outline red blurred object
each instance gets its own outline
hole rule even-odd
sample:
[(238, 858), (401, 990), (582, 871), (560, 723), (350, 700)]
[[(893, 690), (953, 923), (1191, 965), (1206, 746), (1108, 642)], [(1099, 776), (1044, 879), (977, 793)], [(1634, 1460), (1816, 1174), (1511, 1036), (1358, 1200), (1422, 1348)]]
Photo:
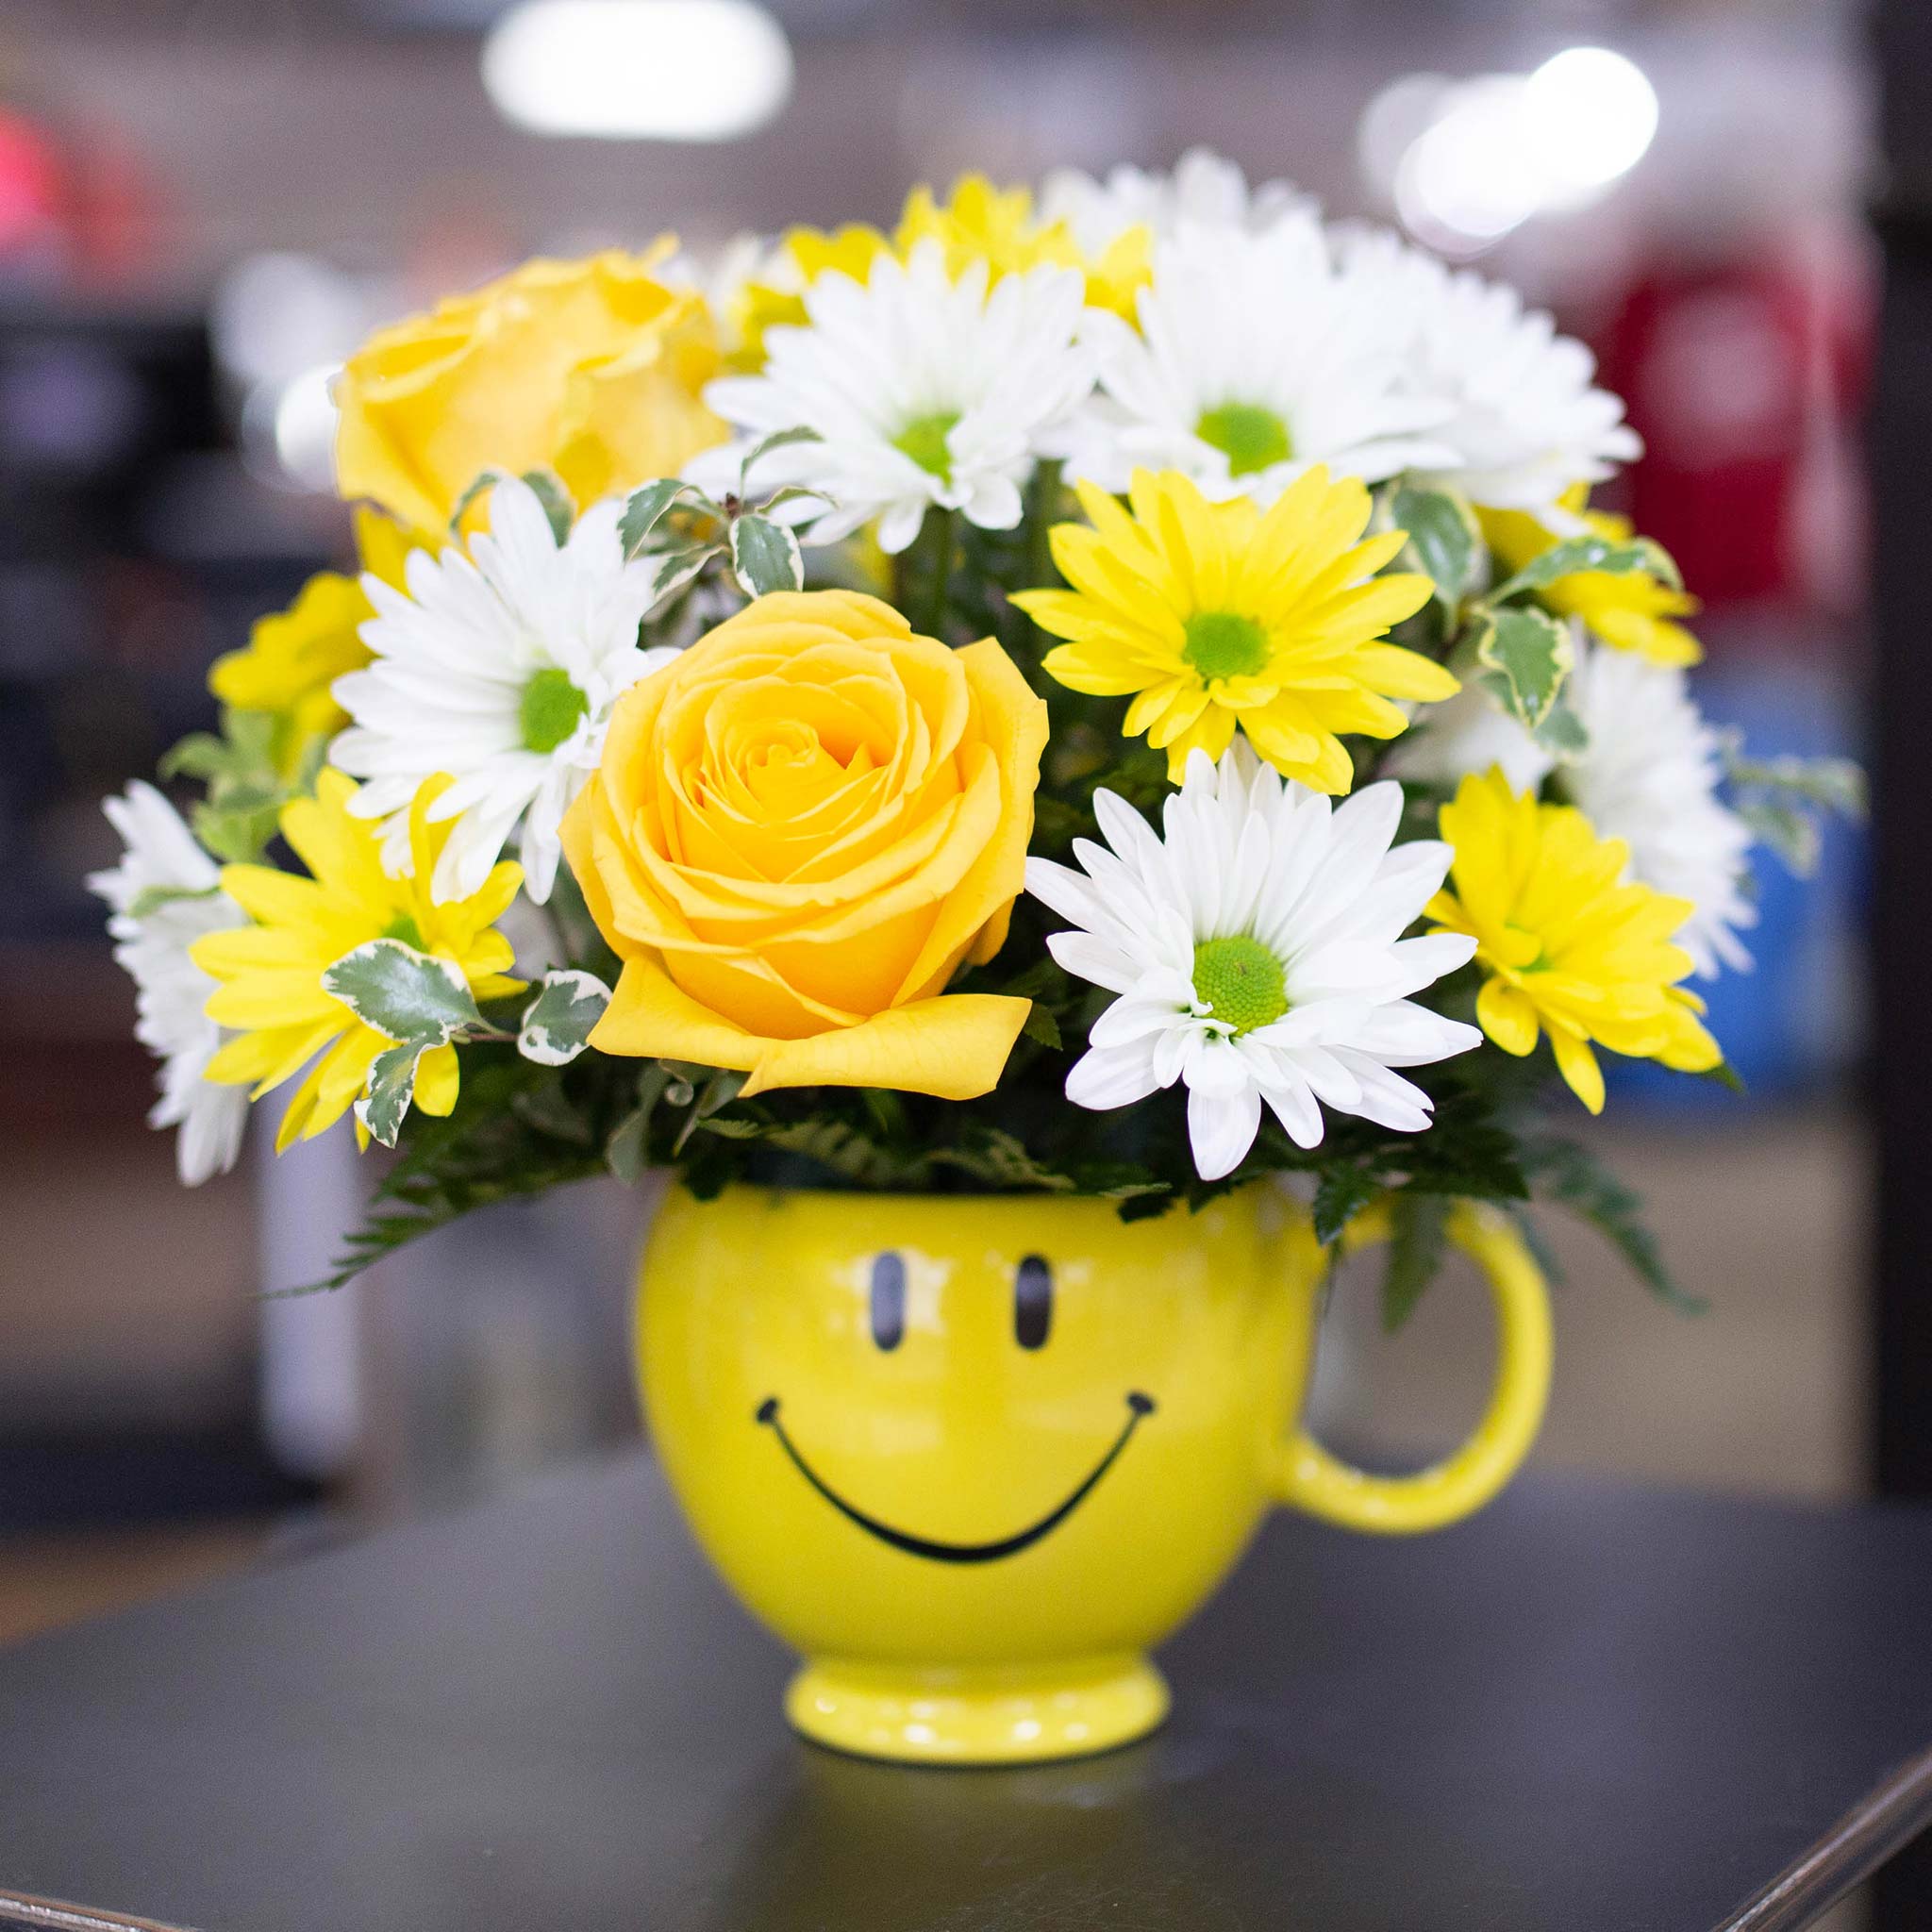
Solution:
[(65, 236), (68, 197), (64, 172), (52, 139), (32, 122), (0, 108), (0, 256), (42, 251)]
[(1706, 607), (1841, 608), (1857, 602), (1862, 589), (1862, 501), (1853, 446), (1857, 402), (1869, 356), (1872, 307), (1866, 267), (1855, 243), (1830, 236), (1794, 238), (1707, 262), (1658, 261), (1639, 272), (1602, 341), (1603, 380), (1624, 396), (1647, 452), (1626, 477), (1625, 502), (1639, 527), (1671, 551)]

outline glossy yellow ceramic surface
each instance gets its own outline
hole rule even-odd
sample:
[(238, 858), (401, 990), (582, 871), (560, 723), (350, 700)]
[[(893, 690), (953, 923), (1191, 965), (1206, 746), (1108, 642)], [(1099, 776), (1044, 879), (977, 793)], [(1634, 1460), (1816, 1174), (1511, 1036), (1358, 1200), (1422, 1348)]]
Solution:
[[(1272, 1504), (1285, 1503), (1361, 1530), (1433, 1528), (1473, 1511), (1500, 1488), (1530, 1447), (1546, 1396), (1552, 1338), (1541, 1279), (1507, 1222), (1459, 1208), (1451, 1233), (1489, 1275), (1499, 1317), (1500, 1364), (1491, 1408), (1465, 1448), (1414, 1478), (1372, 1478), (1339, 1462), (1295, 1426), (1310, 1367), (1322, 1259), (1304, 1213), (1269, 1189), (1252, 1188), (1205, 1209), (1124, 1224), (1105, 1201), (1046, 1197), (926, 1197), (735, 1190), (708, 1204), (674, 1191), (654, 1227), (642, 1268), (638, 1340), (647, 1417), (666, 1471), (707, 1553), (755, 1613), (808, 1660), (787, 1695), (790, 1720), (808, 1737), (865, 1756), (947, 1762), (999, 1762), (1082, 1755), (1141, 1736), (1166, 1714), (1167, 1689), (1146, 1657), (1218, 1585)], [(1350, 1233), (1357, 1246), (1384, 1232), (1372, 1215)]]

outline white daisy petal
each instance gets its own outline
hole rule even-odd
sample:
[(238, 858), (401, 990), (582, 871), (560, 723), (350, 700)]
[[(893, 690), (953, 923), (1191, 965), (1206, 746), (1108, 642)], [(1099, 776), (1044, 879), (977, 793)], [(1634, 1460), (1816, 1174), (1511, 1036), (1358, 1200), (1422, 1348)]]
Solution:
[(116, 961), (134, 978), (137, 991), (137, 1038), (161, 1063), (158, 1075), (160, 1096), (147, 1116), (153, 1126), (178, 1126), (175, 1149), (179, 1178), (191, 1187), (233, 1167), (241, 1151), (248, 1106), (245, 1087), (213, 1084), (205, 1077), (207, 1066), (226, 1037), (203, 1009), (217, 983), (191, 958), (189, 949), (203, 935), (245, 924), (242, 909), (220, 889), (220, 870), (170, 804), (153, 786), (136, 780), (124, 795), (104, 801), (104, 809), (126, 847), (117, 866), (89, 876), (88, 888), (108, 904)]
[(1442, 879), (1449, 854), (1433, 840), (1391, 848), (1403, 813), (1398, 785), (1375, 785), (1341, 807), (1268, 771), (1237, 746), (1217, 764), (1192, 756), (1180, 792), (1166, 802), (1164, 840), (1124, 800), (1102, 791), (1094, 808), (1108, 846), (1074, 841), (1080, 870), (1030, 860), (1027, 889), (1076, 928), (1049, 937), (1051, 954), (1066, 970), (1121, 995), (1091, 1027), (1089, 1050), (1068, 1080), (1069, 1097), (1087, 1107), (1124, 1106), (1184, 1078), (1196, 1171), (1206, 1179), (1232, 1173), (1253, 1144), (1264, 1101), (1298, 1145), (1312, 1148), (1324, 1138), (1324, 1107), (1413, 1133), (1428, 1126), (1427, 1095), (1388, 1070), (1437, 1061), (1478, 1045), (1478, 1030), (1430, 1011), (1408, 997), (1468, 960), (1473, 942), (1459, 935), (1402, 939)]
[(673, 654), (638, 649), (640, 627), (657, 594), (655, 562), (625, 560), (618, 533), (622, 506), (613, 500), (587, 508), (559, 547), (535, 491), (508, 477), (491, 491), (489, 530), (436, 558), (416, 551), (407, 566), (408, 597), (370, 576), (362, 580), (377, 614), (360, 628), (375, 661), (335, 681), (333, 694), (354, 721), (331, 745), (331, 760), (365, 781), (351, 808), (359, 816), (383, 819), (383, 862), (397, 872), (410, 864), (408, 809), (425, 778), (445, 773), (456, 781), (432, 808), (432, 820), (455, 822), (431, 884), (436, 900), (475, 892), (508, 844), (519, 845), (531, 899), (547, 901), (559, 859), (557, 824), (595, 762), (615, 700)]

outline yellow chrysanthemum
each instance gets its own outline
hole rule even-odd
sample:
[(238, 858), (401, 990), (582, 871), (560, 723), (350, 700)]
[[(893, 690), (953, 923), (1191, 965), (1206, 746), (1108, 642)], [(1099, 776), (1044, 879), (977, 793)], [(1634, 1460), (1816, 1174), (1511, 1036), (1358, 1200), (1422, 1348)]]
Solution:
[(957, 278), (973, 260), (987, 261), (991, 279), (1045, 265), (1078, 268), (1087, 275), (1089, 305), (1109, 308), (1132, 321), (1135, 294), (1151, 277), (1152, 234), (1145, 226), (1131, 227), (1113, 240), (1097, 260), (1088, 260), (1065, 221), (1042, 223), (1035, 218), (1031, 192), (1022, 186), (1001, 191), (983, 175), (970, 175), (958, 178), (947, 202), (940, 203), (929, 187), (916, 187), (908, 198), (893, 242), (903, 259), (923, 241), (937, 241), (942, 248), (949, 275)]
[(1182, 473), (1136, 471), (1130, 488), (1131, 515), (1108, 492), (1083, 482), (1077, 495), (1092, 527), (1061, 524), (1051, 532), (1054, 559), (1072, 589), (1031, 591), (1015, 598), (1046, 631), (1069, 641), (1045, 656), (1044, 670), (1069, 689), (1093, 695), (1134, 697), (1123, 729), (1168, 752), (1170, 774), (1178, 783), (1191, 749), (1218, 759), (1240, 726), (1259, 755), (1285, 775), (1334, 795), (1349, 791), (1354, 772), (1341, 734), (1392, 738), (1408, 723), (1392, 699), (1441, 701), (1460, 688), (1452, 674), (1423, 655), (1379, 641), (1393, 624), (1420, 610), (1432, 591), (1428, 577), (1414, 574), (1374, 575), (1407, 541), (1401, 530), (1362, 539), (1373, 507), (1365, 486), (1315, 466), (1302, 475), (1264, 514), (1246, 497), (1214, 505)]
[[(341, 731), (349, 720), (330, 692), (335, 678), (368, 664), (372, 655), (359, 638), (359, 626), (375, 613), (357, 578), (325, 571), (310, 578), (288, 609), (258, 620), (246, 647), (217, 658), (208, 675), (209, 691), (224, 704), (237, 709), (272, 715), (277, 721), (272, 750), (284, 778), (293, 778), (315, 739)], [(408, 554), (426, 541), (366, 507), (356, 513), (357, 546), (364, 569), (400, 589)]]
[[(419, 791), (410, 814), (413, 878), (392, 879), (382, 869), (378, 824), (352, 816), (348, 807), (358, 789), (344, 774), (325, 769), (314, 798), (291, 801), (279, 817), (282, 836), (308, 868), (308, 877), (260, 865), (230, 865), (222, 870), (221, 886), (254, 923), (207, 935), (191, 949), (195, 963), (221, 984), (206, 1004), (208, 1016), (236, 1033), (210, 1060), (206, 1077), (222, 1084), (251, 1084), (257, 1100), (314, 1062), (282, 1116), (276, 1150), (331, 1126), (365, 1090), (372, 1061), (392, 1042), (322, 988), (323, 973), (355, 948), (376, 938), (391, 937), (457, 964), (478, 1002), (521, 991), (524, 982), (505, 975), (514, 948), (493, 926), (522, 884), (522, 869), (510, 860), (497, 864), (476, 895), (437, 905), (429, 892), (436, 861), (455, 822), (429, 823), (426, 809), (450, 780), (430, 780)], [(422, 1056), (413, 1102), (429, 1114), (448, 1114), (459, 1091), (456, 1047), (446, 1044)]]
[(747, 280), (733, 296), (727, 320), (736, 344), (727, 358), (733, 368), (746, 373), (761, 368), (765, 360), (764, 335), (773, 326), (804, 326), (808, 322), (804, 292), (823, 273), (840, 272), (863, 284), (879, 255), (891, 253), (891, 245), (879, 229), (853, 223), (829, 233), (800, 225), (788, 230), (778, 246), (777, 269), (778, 280)]
[[(1702, 660), (1703, 649), (1694, 635), (1675, 619), (1697, 612), (1699, 601), (1649, 571), (1612, 573), (1591, 571), (1560, 577), (1536, 593), (1557, 614), (1580, 618), (1603, 641), (1663, 666), (1691, 666)], [(1529, 511), (1477, 509), (1482, 530), (1505, 575), (1513, 575), (1562, 539)], [(1616, 543), (1628, 542), (1634, 532), (1629, 518), (1586, 508), (1588, 486), (1579, 484), (1565, 492), (1559, 504), (1595, 535)]]
[(1477, 1000), (1476, 1019), (1488, 1037), (1511, 1056), (1526, 1056), (1547, 1030), (1562, 1077), (1593, 1114), (1603, 1109), (1605, 1082), (1591, 1043), (1682, 1071), (1704, 1072), (1722, 1064), (1722, 1049), (1699, 1021), (1704, 1003), (1678, 983), (1692, 971), (1692, 958), (1672, 939), (1694, 910), (1690, 902), (1624, 879), (1629, 851), (1622, 840), (1599, 840), (1589, 819), (1574, 808), (1539, 803), (1533, 793), (1516, 794), (1497, 767), (1467, 777), (1438, 815), (1441, 836), (1455, 851), (1449, 884), (1424, 908), (1436, 931), (1472, 935), (1477, 940), (1476, 962), (1489, 971)]

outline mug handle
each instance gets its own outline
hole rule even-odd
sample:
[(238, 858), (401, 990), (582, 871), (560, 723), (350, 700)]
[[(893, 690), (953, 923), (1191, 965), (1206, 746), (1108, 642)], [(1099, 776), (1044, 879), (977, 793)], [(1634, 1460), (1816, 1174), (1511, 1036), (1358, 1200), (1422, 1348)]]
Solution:
[[(1460, 1200), (1451, 1208), (1446, 1229), (1448, 1240), (1476, 1261), (1489, 1280), (1496, 1311), (1500, 1354), (1489, 1408), (1464, 1445), (1445, 1460), (1412, 1476), (1381, 1477), (1349, 1467), (1299, 1429), (1280, 1446), (1273, 1481), (1278, 1502), (1352, 1529), (1387, 1535), (1440, 1528), (1470, 1515), (1490, 1500), (1516, 1472), (1533, 1443), (1545, 1409), (1552, 1365), (1552, 1322), (1545, 1281), (1516, 1229), (1496, 1209)], [(1342, 1237), (1344, 1254), (1390, 1238), (1390, 1220), (1386, 1204), (1376, 1204), (1358, 1216)]]

